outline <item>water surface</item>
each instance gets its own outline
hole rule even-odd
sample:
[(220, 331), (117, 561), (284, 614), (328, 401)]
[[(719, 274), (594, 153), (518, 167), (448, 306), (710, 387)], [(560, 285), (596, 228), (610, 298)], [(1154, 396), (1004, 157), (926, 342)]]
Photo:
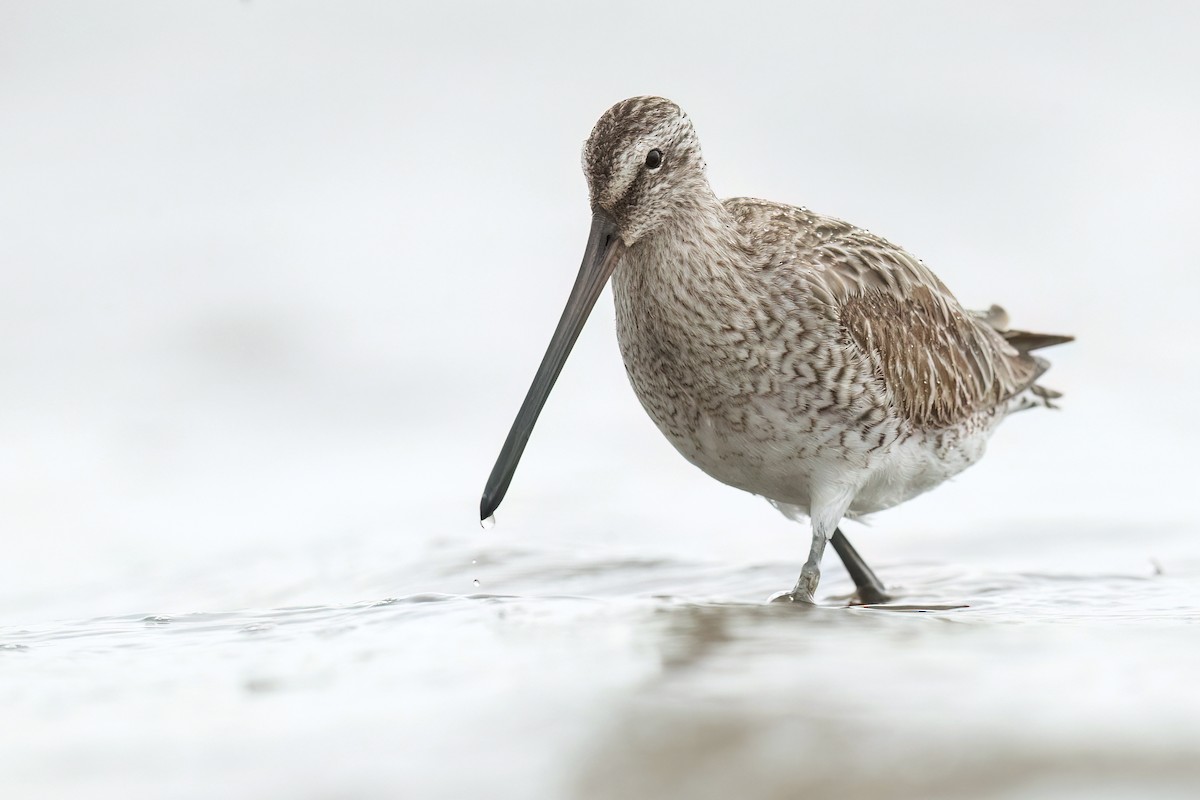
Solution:
[[(1200, 783), (1200, 533), (1195, 498), (1200, 349), (1195, 234), (1200, 188), (1200, 6), (1176, 3), (964, 3), (606, 3), (603, 24), (565, 4), (339, 2), (0, 3), (0, 324), (0, 798), (328, 800), (347, 798), (1064, 798), (1195, 797)], [(808, 549), (807, 532), (756, 500), (701, 476), (662, 439), (627, 386), (605, 293), (559, 379), (492, 531), (473, 519), (480, 491), (574, 279), (589, 220), (578, 147), (605, 107), (640, 91), (672, 96), (695, 120), (717, 194), (791, 202), (866, 226), (923, 258), (968, 307), (1006, 306), (1017, 328), (1076, 334), (1077, 343), (1052, 350), (1046, 384), (1065, 393), (1062, 413), (1030, 412), (1004, 422), (982, 462), (952, 482), (846, 533), (905, 604), (937, 611), (845, 608), (850, 584), (830, 553), (818, 608), (770, 607), (764, 599), (791, 586)]]
[[(1159, 560), (1133, 560), (1121, 571), (1067, 570), (1073, 540), (1053, 540), (1042, 557), (1056, 569), (1010, 570), (967, 563), (938, 562), (888, 561), (876, 566), (901, 595), (897, 609), (846, 607), (851, 584), (836, 563), (828, 566), (820, 607), (770, 605), (764, 599), (786, 584), (796, 564), (687, 560), (589, 548), (516, 547), (498, 527), (496, 531), (420, 549), (405, 560), (367, 533), (345, 566), (360, 582), (426, 590), (347, 601), (172, 613), (146, 608), (124, 615), (40, 622), (0, 629), (0, 698), (8, 721), (0, 736), (12, 796), (331, 797), (793, 797), (799, 795), (853, 797), (1191, 797), (1200, 778), (1200, 628), (1200, 570), (1183, 556), (1186, 540), (1159, 542)], [(295, 596), (346, 589), (335, 571), (312, 584), (302, 580), (288, 589)], [(1114, 536), (1079, 562), (1121, 561), (1128, 541)], [(225, 566), (231, 580), (264, 573), (253, 559)], [(962, 548), (970, 553), (1006, 543), (983, 537)], [(377, 573), (361, 569), (375, 555)]]

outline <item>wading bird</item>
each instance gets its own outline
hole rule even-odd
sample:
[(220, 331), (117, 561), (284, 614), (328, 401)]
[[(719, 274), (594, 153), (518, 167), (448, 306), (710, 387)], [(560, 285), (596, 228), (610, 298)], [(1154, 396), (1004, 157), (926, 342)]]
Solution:
[(646, 412), (683, 457), (725, 484), (762, 496), (790, 518), (811, 520), (811, 549), (794, 589), (779, 598), (812, 603), (827, 539), (843, 559), (864, 604), (888, 600), (883, 586), (838, 528), (840, 521), (894, 506), (935, 487), (980, 459), (993, 429), (1010, 413), (1037, 405), (1049, 406), (1058, 394), (1035, 383), (1049, 365), (1031, 352), (1072, 338), (1010, 330), (1003, 309), (969, 312), (919, 259), (865, 229), (797, 207), (750, 198), (718, 199), (709, 185), (694, 125), (675, 103), (660, 97), (638, 97), (619, 102), (602, 115), (584, 146), (583, 159), (592, 210), (591, 231), (577, 279), (552, 340), (485, 487), (480, 513), (486, 519), (498, 508), (547, 397), (603, 286), (613, 277), (618, 342), (631, 383)]

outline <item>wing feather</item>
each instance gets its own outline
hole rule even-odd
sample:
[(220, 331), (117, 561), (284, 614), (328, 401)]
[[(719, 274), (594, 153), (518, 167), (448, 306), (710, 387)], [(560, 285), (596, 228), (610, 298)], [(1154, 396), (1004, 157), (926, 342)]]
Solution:
[(1040, 362), (1011, 344), (984, 319), (963, 309), (946, 287), (918, 260), (891, 244), (862, 230), (851, 230), (813, 251), (816, 261), (824, 267), (816, 276), (837, 274), (839, 284), (853, 284), (838, 300), (839, 321), (851, 340), (861, 348), (903, 414), (915, 425), (928, 429), (952, 426), (984, 410), (996, 407), (1031, 386), (1044, 369)]
[(749, 198), (732, 198), (724, 203), (753, 246), (746, 248), (760, 259), (760, 267), (783, 295), (807, 298), (841, 327), (848, 343), (852, 342), (891, 396), (897, 409), (915, 425), (927, 429), (946, 428), (1003, 403), (1031, 387), (1049, 365), (1028, 351), (1071, 340), (1067, 337), (1008, 330), (1008, 315), (997, 305), (984, 312), (966, 311), (941, 281), (916, 258), (890, 242), (847, 223), (800, 208)]

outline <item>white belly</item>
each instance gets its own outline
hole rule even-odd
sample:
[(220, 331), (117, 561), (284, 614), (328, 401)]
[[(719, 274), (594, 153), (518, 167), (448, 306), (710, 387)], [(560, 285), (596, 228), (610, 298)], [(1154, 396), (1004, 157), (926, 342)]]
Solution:
[(983, 457), (988, 438), (1003, 413), (983, 415), (955, 428), (931, 433), (914, 432), (898, 420), (887, 420), (866, 430), (847, 427), (839, 414), (797, 416), (773, 407), (766, 397), (740, 407), (742, 412), (732, 420), (723, 415), (700, 414), (694, 430), (681, 429), (673, 419), (659, 419), (653, 404), (643, 403), (666, 437), (684, 457), (717, 480), (790, 508), (787, 513), (808, 515), (815, 498), (849, 494), (848, 516), (854, 517), (888, 509), (940, 485)]

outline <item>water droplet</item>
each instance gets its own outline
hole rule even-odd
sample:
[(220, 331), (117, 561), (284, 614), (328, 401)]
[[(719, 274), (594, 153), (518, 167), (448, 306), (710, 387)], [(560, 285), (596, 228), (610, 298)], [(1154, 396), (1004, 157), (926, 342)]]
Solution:
[(473, 585), (477, 588), (481, 586), (481, 582), (477, 579), (473, 579)]
[(484, 519), (480, 523), (482, 529), (488, 530), (492, 529), (496, 523), (495, 515), (493, 514)]

